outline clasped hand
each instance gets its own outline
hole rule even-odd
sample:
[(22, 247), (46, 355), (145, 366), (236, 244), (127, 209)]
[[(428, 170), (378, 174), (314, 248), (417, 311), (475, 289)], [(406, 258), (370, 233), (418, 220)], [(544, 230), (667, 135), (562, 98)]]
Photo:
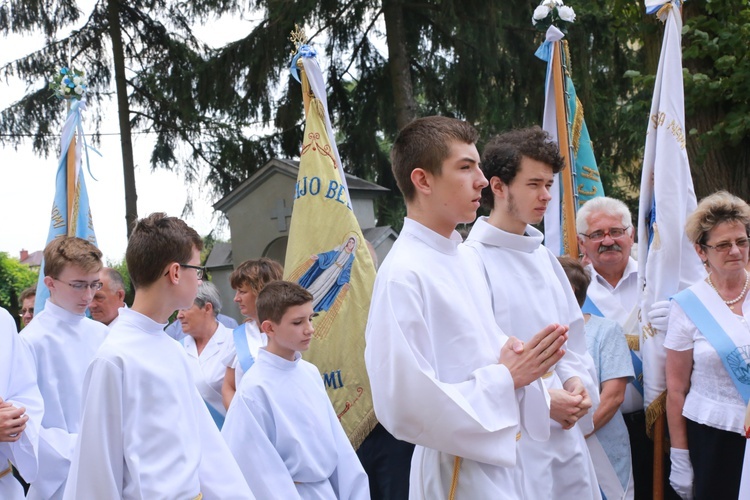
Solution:
[(28, 417), (25, 413), (25, 407), (18, 408), (0, 398), (0, 442), (14, 442), (21, 438), (22, 433), (25, 429)]

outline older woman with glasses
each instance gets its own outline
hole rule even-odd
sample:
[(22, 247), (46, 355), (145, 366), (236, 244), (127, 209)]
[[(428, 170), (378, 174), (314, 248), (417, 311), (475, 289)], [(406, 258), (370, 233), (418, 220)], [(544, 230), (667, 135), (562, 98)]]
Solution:
[(196, 385), (218, 427), (222, 427), (226, 411), (222, 402), (221, 391), (224, 379), (225, 369), (221, 354), (226, 348), (225, 344), (232, 342), (232, 331), (220, 323), (216, 318), (221, 310), (221, 303), (218, 290), (211, 282), (203, 281), (199, 286), (197, 295), (192, 306), (188, 309), (179, 310), (177, 317), (181, 323), (182, 329), (187, 335), (181, 342), (188, 354)]
[(671, 444), (672, 470), (669, 481), (682, 498), (738, 498), (745, 446), (743, 426), (745, 410), (750, 394), (750, 374), (747, 369), (750, 356), (750, 328), (746, 318), (750, 316), (749, 286), (750, 276), (747, 271), (750, 227), (750, 207), (741, 199), (722, 191), (703, 199), (687, 221), (686, 232), (709, 273), (706, 278), (673, 297), (666, 338), (667, 415)]

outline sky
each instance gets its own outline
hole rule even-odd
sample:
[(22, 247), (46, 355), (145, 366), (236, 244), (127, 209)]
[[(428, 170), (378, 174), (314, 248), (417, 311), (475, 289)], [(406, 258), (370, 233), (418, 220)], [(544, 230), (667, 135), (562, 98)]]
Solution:
[[(58, 159), (56, 152), (45, 159), (32, 151), (31, 142), (27, 141), (16, 149), (0, 146), (0, 250), (18, 258), (22, 249), (32, 252), (44, 249), (48, 233)], [(83, 163), (97, 240), (106, 262), (118, 262), (123, 259), (127, 243), (125, 217), (124, 185), (116, 108), (113, 103), (106, 112), (101, 129), (101, 146), (96, 148), (102, 156), (89, 153), (91, 177)], [(214, 230), (214, 237), (229, 239), (229, 231), (226, 223), (221, 220), (220, 213), (214, 213), (212, 206), (218, 200), (206, 186), (204, 171), (201, 181), (187, 186), (180, 174), (162, 170), (152, 171), (149, 165), (152, 139), (149, 135), (137, 134), (133, 136), (138, 216), (142, 217), (159, 210), (180, 217), (188, 195), (193, 197), (193, 214), (183, 218), (203, 236)], [(252, 28), (252, 22), (235, 19), (221, 19), (221, 29), (214, 29), (217, 22), (197, 29), (198, 37), (215, 46), (245, 36)], [(0, 38), (0, 65), (30, 53), (41, 45), (41, 36), (11, 36)], [(27, 89), (21, 81), (0, 84), (0, 110), (21, 98)], [(64, 104), (60, 102), (60, 114), (65, 113)], [(86, 118), (84, 113), (83, 124), (86, 132)], [(83, 1), (82, 5), (94, 3)]]

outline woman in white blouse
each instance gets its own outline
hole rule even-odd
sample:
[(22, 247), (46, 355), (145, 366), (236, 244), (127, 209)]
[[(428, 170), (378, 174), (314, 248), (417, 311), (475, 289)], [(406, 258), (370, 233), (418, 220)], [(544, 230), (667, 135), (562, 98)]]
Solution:
[(226, 343), (232, 342), (232, 331), (217, 321), (217, 316), (221, 309), (221, 304), (218, 291), (212, 283), (204, 281), (199, 286), (197, 295), (193, 305), (188, 309), (179, 310), (177, 317), (180, 321), (184, 332), (188, 335), (181, 341), (190, 359), (196, 386), (207, 405), (215, 421), (220, 429), (227, 411), (222, 403), (221, 390), (226, 369), (223, 363), (221, 354), (226, 347)]
[(747, 370), (750, 351), (750, 328), (746, 319), (750, 317), (750, 304), (748, 290), (750, 275), (747, 271), (750, 222), (750, 207), (741, 199), (722, 191), (703, 199), (687, 221), (686, 232), (709, 273), (706, 278), (673, 297), (666, 338), (667, 415), (671, 444), (672, 470), (669, 481), (682, 498), (737, 498), (745, 447), (743, 426), (745, 409), (750, 392), (750, 381)]

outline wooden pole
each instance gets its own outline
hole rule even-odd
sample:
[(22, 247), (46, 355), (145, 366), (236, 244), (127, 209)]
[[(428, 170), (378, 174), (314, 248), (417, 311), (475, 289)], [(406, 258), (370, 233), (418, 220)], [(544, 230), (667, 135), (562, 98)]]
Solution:
[(654, 458), (653, 481), (653, 500), (662, 500), (664, 497), (664, 487), (665, 449), (665, 415), (663, 412), (654, 423), (653, 435), (654, 441)]
[(575, 228), (575, 222), (576, 212), (573, 181), (572, 177), (574, 166), (571, 150), (567, 114), (567, 108), (565, 96), (565, 80), (563, 70), (563, 55), (562, 42), (557, 40), (554, 44), (553, 84), (555, 91), (556, 116), (559, 150), (564, 160), (565, 168), (559, 173), (563, 188), (562, 203), (562, 231), (563, 253), (577, 259), (579, 255), (577, 234)]

